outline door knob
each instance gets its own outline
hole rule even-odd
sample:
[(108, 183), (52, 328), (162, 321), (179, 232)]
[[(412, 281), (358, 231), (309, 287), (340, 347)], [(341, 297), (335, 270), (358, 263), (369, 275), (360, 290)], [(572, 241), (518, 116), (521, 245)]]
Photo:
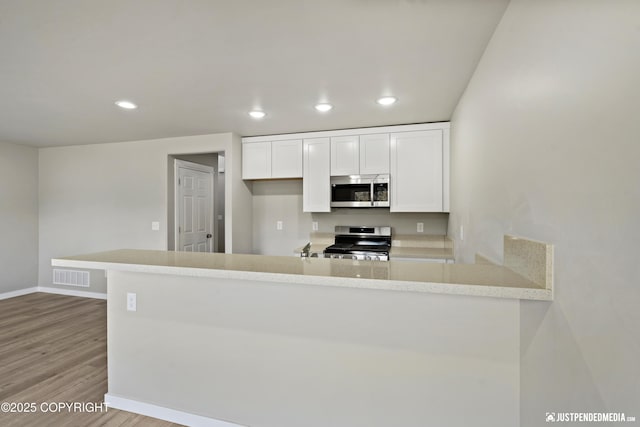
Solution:
[(212, 234), (208, 233), (206, 236), (206, 238), (212, 238)]

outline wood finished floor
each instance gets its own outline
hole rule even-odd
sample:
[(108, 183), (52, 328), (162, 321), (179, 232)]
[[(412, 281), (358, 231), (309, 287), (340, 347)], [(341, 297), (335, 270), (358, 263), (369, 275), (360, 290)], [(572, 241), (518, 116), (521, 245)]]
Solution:
[[(0, 402), (34, 402), (39, 409), (42, 402), (102, 402), (107, 391), (106, 319), (106, 301), (41, 293), (37, 293), (0, 301)], [(106, 412), (86, 413), (44, 413), (39, 410), (35, 413), (17, 414), (0, 412), (0, 426), (38, 427), (43, 426), (140, 426), (166, 427), (179, 425), (115, 409)]]

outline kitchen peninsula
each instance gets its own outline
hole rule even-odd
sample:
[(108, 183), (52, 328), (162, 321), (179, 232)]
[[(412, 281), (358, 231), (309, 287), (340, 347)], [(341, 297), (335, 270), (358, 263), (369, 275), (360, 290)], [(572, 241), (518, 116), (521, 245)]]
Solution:
[[(340, 260), (232, 254), (206, 254), (137, 250), (124, 250), (54, 259), (53, 266), (106, 270), (108, 275), (108, 393), (104, 398), (111, 406), (185, 424), (225, 426), (245, 425), (312, 426), (439, 425), (463, 404), (467, 415), (486, 418), (489, 413), (517, 407), (519, 368), (519, 299), (551, 300), (551, 245), (505, 236), (505, 266)], [(495, 425), (515, 425), (519, 411), (510, 409)]]

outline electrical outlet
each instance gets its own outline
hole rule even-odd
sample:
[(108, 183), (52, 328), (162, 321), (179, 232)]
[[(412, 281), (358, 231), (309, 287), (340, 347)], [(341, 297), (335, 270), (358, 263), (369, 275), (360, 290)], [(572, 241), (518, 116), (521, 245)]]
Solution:
[(127, 293), (127, 311), (133, 311), (133, 312), (137, 311), (137, 294), (135, 293)]
[(151, 227), (152, 231), (159, 231), (160, 229), (160, 223), (158, 221), (154, 221), (151, 223)]
[(312, 230), (314, 231), (318, 231), (318, 223), (317, 221), (313, 221), (312, 224)]
[(424, 223), (420, 222), (418, 222), (417, 225), (417, 232), (421, 233), (424, 232)]
[(276, 229), (278, 230), (282, 230), (283, 228), (283, 221), (277, 221), (276, 225)]

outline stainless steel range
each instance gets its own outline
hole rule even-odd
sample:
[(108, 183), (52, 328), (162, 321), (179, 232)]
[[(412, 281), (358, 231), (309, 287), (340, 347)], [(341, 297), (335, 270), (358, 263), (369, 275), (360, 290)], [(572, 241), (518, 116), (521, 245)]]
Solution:
[(364, 260), (378, 260), (387, 261), (389, 258), (389, 253), (391, 246), (391, 227), (385, 226), (378, 226), (374, 227), (364, 226), (335, 226), (335, 243), (324, 250), (325, 257)]

